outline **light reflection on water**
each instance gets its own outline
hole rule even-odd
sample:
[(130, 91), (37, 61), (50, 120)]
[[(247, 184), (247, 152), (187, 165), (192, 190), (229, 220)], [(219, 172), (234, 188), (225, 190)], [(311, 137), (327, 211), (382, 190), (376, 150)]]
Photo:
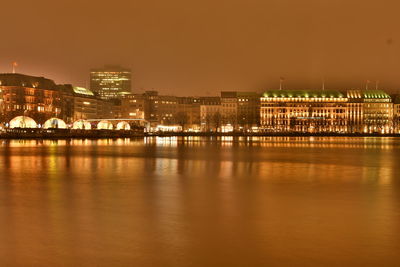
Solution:
[(212, 138), (190, 137), (150, 137), (142, 139), (92, 140), (0, 140), (1, 159), (0, 164), (0, 266), (260, 266), (344, 266), (397, 266), (400, 259), (400, 178), (399, 153), (400, 138), (276, 137), (228, 137)]

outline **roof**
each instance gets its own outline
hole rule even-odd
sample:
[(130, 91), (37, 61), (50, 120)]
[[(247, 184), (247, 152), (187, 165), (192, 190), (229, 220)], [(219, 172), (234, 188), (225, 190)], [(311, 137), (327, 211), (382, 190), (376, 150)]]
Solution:
[(130, 68), (126, 68), (118, 65), (104, 65), (103, 67), (97, 68), (93, 68), (89, 71), (93, 73), (99, 72), (103, 72), (107, 73), (108, 72), (123, 72), (130, 73), (131, 71), (131, 69)]
[(0, 75), (0, 86), (16, 86), (33, 88), (37, 88), (49, 90), (55, 90), (58, 88), (57, 87), (54, 81), (43, 77), (39, 77), (26, 75), (17, 73), (3, 73), (1, 74)]
[(390, 95), (385, 92), (381, 90), (364, 90), (363, 93), (363, 97), (369, 99), (377, 99), (387, 98), (391, 99)]
[(73, 89), (74, 93), (81, 94), (81, 95), (94, 96), (94, 93), (88, 89), (87, 89), (83, 87), (74, 86)]
[(263, 97), (268, 97), (289, 98), (296, 97), (303, 98), (341, 98), (345, 97), (345, 94), (339, 91), (333, 90), (269, 90), (265, 92), (264, 91)]

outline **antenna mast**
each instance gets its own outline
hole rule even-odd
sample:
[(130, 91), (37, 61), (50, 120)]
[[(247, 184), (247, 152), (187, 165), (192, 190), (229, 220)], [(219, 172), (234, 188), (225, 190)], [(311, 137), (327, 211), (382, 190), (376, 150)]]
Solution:
[(370, 80), (367, 80), (366, 83), (366, 90), (368, 90), (368, 86), (370, 82)]
[(279, 90), (282, 90), (282, 84), (284, 80), (284, 78), (282, 77), (280, 77), (280, 85)]
[(15, 75), (16, 71), (16, 67), (18, 66), (17, 62), (13, 62), (12, 65), (12, 73), (14, 73)]

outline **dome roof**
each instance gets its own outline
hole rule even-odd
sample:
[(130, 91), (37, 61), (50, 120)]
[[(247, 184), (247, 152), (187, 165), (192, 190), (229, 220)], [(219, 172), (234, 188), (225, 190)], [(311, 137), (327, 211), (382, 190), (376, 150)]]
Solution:
[(11, 128), (37, 128), (37, 124), (32, 118), (25, 116), (17, 116), (10, 121), (9, 126)]
[(44, 129), (54, 128), (61, 129), (65, 129), (67, 128), (66, 124), (63, 120), (56, 118), (51, 118), (45, 122), (43, 126)]

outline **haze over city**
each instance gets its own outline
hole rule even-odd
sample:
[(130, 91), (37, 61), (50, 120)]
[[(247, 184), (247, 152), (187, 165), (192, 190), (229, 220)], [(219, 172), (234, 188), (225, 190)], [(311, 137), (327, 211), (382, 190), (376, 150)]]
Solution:
[(398, 30), (400, 2), (394, 0), (382, 1), (366, 1), (344, 0), (329, 1), (319, 0), (294, 1), (290, 0), (248, 1), (183, 1), (179, 0), (165, 1), (130, 1), (126, 0), (108, 1), (50, 1), (46, 0), (32, 1), (23, 0), (2, 2), (2, 40), (0, 44), (0, 72), (11, 72), (11, 62), (18, 62), (17, 72), (33, 75), (49, 77), (59, 83), (69, 83), (86, 87), (89, 79), (89, 69), (106, 64), (118, 64), (131, 68), (133, 73), (132, 82), (133, 91), (155, 89), (167, 94), (188, 95), (215, 95), (222, 90), (261, 91), (279, 86), (279, 77), (285, 77), (285, 87), (295, 89), (300, 88), (319, 89), (324, 78), (328, 87), (333, 89), (354, 87), (363, 88), (365, 80), (379, 80), (381, 87), (392, 91), (400, 88), (400, 34)]
[(399, 267), (400, 256), (400, 0), (41, 0), (10, 0), (1, 2), (0, 45), (0, 267), (58, 266), (218, 267), (332, 267)]

